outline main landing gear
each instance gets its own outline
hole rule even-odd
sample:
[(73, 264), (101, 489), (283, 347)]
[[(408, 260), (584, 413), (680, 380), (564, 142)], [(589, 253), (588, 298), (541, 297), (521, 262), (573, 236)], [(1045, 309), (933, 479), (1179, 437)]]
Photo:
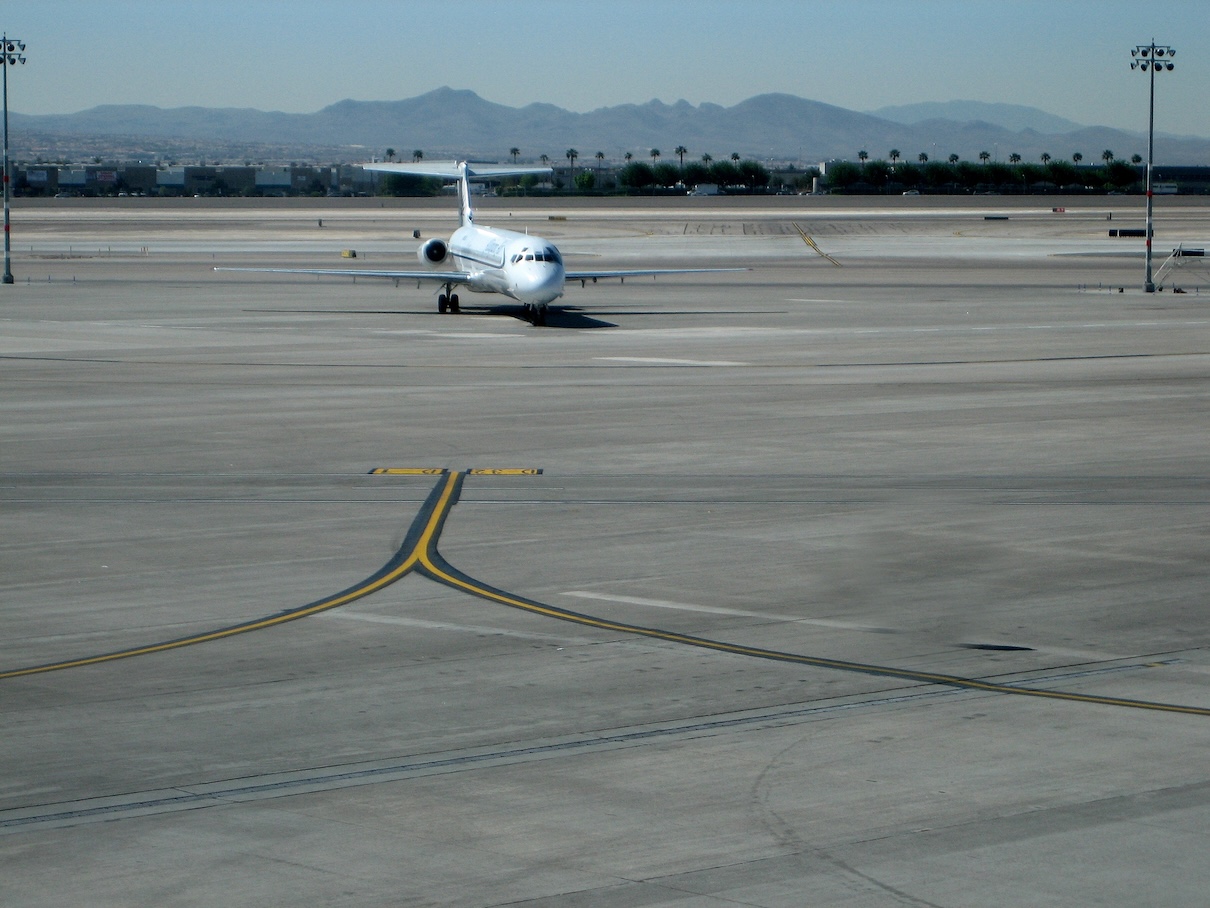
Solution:
[(439, 313), (444, 314), (448, 312), (456, 314), (460, 312), (459, 298), (457, 294), (452, 293), (452, 285), (446, 285), (446, 291), (442, 293), (438, 296), (438, 309)]
[(526, 318), (533, 326), (540, 327), (546, 325), (548, 309), (547, 305), (538, 305), (524, 304), (524, 313)]

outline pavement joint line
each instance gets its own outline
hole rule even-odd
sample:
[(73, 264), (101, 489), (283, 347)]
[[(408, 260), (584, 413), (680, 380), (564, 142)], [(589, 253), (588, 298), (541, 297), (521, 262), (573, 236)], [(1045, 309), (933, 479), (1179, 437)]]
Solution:
[[(183, 784), (161, 789), (0, 810), (0, 836), (46, 827), (70, 826), (255, 801), (385, 782), (394, 782), (486, 768), (643, 745), (651, 741), (716, 734), (734, 729), (787, 725), (832, 718), (839, 714), (962, 695), (963, 691), (950, 687), (936, 686), (930, 689), (888, 689), (826, 701), (741, 710), (709, 716), (687, 718), (544, 741), (519, 747), (479, 747), (449, 752), (399, 756), (391, 759), (280, 771), (226, 780)], [(1135, 663), (1077, 674), (1091, 674), (1139, 670), (1149, 666)], [(1073, 673), (1061, 672), (1033, 678), (1035, 683), (1072, 677)]]
[(0, 836), (40, 827), (66, 826), (209, 807), (375, 783), (397, 781), (503, 765), (510, 765), (578, 753), (637, 746), (651, 740), (707, 734), (756, 725), (776, 725), (827, 717), (837, 713), (960, 694), (952, 689), (906, 692), (876, 692), (832, 703), (797, 704), (661, 723), (575, 736), (516, 747), (480, 747), (444, 753), (399, 756), (393, 759), (291, 770), (220, 781), (184, 784), (167, 788), (0, 810)]

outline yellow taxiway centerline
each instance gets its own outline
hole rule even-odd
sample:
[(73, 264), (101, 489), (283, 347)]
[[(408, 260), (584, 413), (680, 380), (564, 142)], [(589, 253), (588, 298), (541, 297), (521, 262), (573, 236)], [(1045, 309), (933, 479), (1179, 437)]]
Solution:
[(971, 678), (764, 649), (604, 619), (544, 604), (484, 584), (454, 568), (438, 551), (437, 543), (446, 518), (457, 501), (466, 475), (533, 475), (541, 470), (471, 470), (454, 472), (382, 467), (370, 472), (376, 475), (439, 475), (443, 477), (427, 498), (400, 550), (380, 571), (358, 585), (324, 599), (276, 615), (170, 641), (93, 656), (1, 672), (0, 680), (156, 653), (271, 627), (344, 605), (386, 587), (414, 570), (444, 585), (487, 600), (540, 615), (603, 630), (634, 635), (736, 655), (979, 691), (1210, 717), (1210, 708), (1022, 687)]

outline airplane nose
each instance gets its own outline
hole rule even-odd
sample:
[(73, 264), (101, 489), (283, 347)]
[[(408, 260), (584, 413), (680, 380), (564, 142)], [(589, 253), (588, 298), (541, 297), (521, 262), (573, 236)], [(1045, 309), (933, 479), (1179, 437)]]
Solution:
[(517, 297), (524, 302), (534, 305), (545, 305), (562, 296), (564, 288), (564, 271), (561, 265), (550, 263), (545, 263), (540, 266), (529, 269), (517, 282)]

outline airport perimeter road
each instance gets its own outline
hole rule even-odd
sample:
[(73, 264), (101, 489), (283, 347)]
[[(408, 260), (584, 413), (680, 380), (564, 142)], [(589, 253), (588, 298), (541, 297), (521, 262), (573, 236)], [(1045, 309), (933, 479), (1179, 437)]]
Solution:
[[(805, 906), (1206, 905), (1210, 798), (1210, 273), (1192, 256), (1144, 295), (1142, 241), (1107, 236), (1141, 221), (1138, 199), (925, 199), (484, 202), (479, 219), (550, 236), (573, 266), (751, 265), (751, 272), (571, 286), (547, 329), (531, 328), (505, 300), (463, 293), (463, 315), (437, 315), (433, 288), (376, 281), (213, 272), (214, 265), (412, 267), (417, 239), (448, 230), (453, 212), (443, 202), (15, 204), (13, 285), (0, 289), (0, 896), (4, 908), (43, 906)], [(1210, 246), (1210, 207), (1178, 198), (1157, 203), (1156, 268), (1176, 245)]]

